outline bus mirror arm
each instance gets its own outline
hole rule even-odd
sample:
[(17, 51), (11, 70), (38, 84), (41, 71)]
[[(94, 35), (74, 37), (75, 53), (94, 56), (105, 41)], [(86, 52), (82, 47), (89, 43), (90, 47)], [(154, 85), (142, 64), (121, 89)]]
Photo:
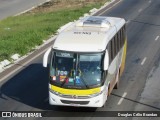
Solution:
[(47, 67), (48, 62), (48, 58), (51, 51), (51, 48), (49, 48), (45, 53), (43, 57), (43, 67)]
[(109, 55), (107, 50), (106, 50), (104, 58), (103, 70), (108, 70), (109, 62)]

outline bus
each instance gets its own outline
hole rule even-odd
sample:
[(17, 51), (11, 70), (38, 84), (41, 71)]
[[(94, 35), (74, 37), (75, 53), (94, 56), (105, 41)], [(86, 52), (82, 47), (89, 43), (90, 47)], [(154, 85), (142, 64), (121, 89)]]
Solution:
[(45, 53), (43, 59), (43, 66), (49, 68), (49, 105), (67, 106), (90, 107), (103, 107), (108, 97), (111, 93), (114, 88), (118, 88), (120, 77), (124, 71), (126, 55), (127, 45), (126, 29), (125, 24), (125, 20), (122, 18), (103, 16), (88, 16), (78, 20), (74, 22), (69, 23), (60, 29), (56, 39), (55, 39), (54, 43)]

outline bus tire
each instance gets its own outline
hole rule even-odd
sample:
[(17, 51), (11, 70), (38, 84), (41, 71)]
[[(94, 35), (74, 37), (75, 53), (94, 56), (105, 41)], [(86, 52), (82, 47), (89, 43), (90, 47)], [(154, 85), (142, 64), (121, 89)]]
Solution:
[(105, 106), (105, 102), (102, 107), (103, 109)]
[(114, 87), (114, 89), (118, 89), (119, 85), (119, 80), (120, 74), (119, 76), (120, 70), (117, 75), (117, 78), (115, 79), (118, 79)]

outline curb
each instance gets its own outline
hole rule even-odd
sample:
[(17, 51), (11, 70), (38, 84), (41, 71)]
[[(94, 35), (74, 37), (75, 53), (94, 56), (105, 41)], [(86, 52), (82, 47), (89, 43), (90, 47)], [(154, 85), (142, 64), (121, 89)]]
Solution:
[(50, 2), (52, 0), (47, 0), (43, 2), (28, 9), (14, 15), (14, 16), (18, 16), (32, 10), (44, 4), (45, 3)]

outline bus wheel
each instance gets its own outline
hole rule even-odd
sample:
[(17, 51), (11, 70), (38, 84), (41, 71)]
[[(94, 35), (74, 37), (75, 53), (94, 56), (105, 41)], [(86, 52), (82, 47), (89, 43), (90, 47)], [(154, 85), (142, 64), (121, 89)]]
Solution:
[(115, 79), (118, 79), (114, 87), (114, 89), (118, 89), (119, 85), (119, 75), (120, 71), (117, 75), (117, 78)]
[(105, 106), (105, 102), (104, 105), (101, 107), (104, 108)]

